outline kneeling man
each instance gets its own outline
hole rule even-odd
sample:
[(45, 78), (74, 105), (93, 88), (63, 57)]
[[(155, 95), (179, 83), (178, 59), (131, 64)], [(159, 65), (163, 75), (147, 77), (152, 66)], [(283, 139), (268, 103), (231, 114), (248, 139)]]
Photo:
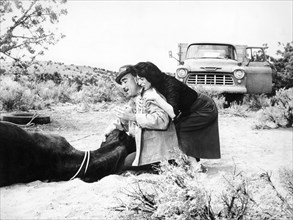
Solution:
[[(127, 105), (123, 107), (119, 107), (115, 109), (115, 113), (118, 118), (114, 123), (107, 128), (106, 135), (114, 129), (122, 129), (127, 130), (128, 134), (135, 138), (136, 147), (136, 151), (126, 157), (124, 165), (124, 169), (132, 169), (147, 170), (152, 169), (153, 165), (158, 165), (162, 160), (174, 161), (179, 156), (180, 152), (175, 127), (168, 115), (165, 111), (153, 103), (146, 100), (143, 96), (143, 89), (137, 83), (136, 73), (133, 66), (128, 65), (120, 68), (119, 73), (116, 79), (116, 82), (121, 85), (126, 95), (130, 99)], [(154, 92), (153, 89), (147, 92)]]

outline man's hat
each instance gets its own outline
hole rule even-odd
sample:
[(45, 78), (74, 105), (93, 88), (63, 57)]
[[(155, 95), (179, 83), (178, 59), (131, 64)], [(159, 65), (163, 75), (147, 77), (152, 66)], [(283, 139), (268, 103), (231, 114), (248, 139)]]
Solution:
[(118, 84), (121, 84), (121, 80), (123, 76), (124, 77), (125, 75), (129, 73), (134, 74), (133, 66), (131, 65), (125, 65), (121, 67), (120, 66), (118, 75), (115, 80)]

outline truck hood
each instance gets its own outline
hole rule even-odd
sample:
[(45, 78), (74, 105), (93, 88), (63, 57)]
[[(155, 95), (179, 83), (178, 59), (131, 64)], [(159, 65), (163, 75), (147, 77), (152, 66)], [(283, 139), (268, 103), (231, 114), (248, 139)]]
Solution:
[(228, 59), (215, 59), (207, 58), (205, 59), (188, 59), (184, 61), (184, 63), (183, 67), (185, 67), (190, 71), (208, 71), (227, 72), (233, 72), (237, 66), (239, 69), (238, 62), (239, 61)]

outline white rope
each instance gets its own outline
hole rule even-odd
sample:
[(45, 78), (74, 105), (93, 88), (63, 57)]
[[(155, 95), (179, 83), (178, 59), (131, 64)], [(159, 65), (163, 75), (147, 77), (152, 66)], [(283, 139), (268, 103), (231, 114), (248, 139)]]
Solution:
[(81, 140), (88, 137), (95, 135), (99, 135), (101, 133), (94, 133), (87, 135), (83, 137), (73, 140), (68, 141), (70, 142), (70, 143)]
[(7, 121), (4, 122), (9, 123), (17, 126), (21, 128), (26, 128), (31, 126), (35, 124), (31, 122), (33, 121), (33, 120), (39, 116), (39, 114), (35, 112), (31, 119), (28, 123), (24, 125), (11, 122)]
[(36, 112), (35, 112), (31, 119), (25, 126), (29, 126), (33, 123), (31, 123), (34, 119), (38, 117), (40, 115)]
[(84, 174), (85, 175), (89, 164), (90, 158), (90, 151), (87, 151), (87, 156), (88, 154), (86, 167), (85, 169)]
[(90, 156), (90, 151), (85, 151), (85, 154), (82, 162), (77, 172), (76, 173), (70, 180), (73, 180), (79, 173), (82, 168), (85, 161), (87, 158), (87, 163), (86, 168), (84, 174), (86, 173), (88, 167)]

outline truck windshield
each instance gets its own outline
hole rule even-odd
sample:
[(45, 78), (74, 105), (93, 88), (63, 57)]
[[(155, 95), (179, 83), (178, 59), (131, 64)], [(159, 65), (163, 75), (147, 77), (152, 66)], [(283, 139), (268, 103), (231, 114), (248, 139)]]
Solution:
[(224, 45), (204, 44), (200, 44), (196, 45), (190, 45), (188, 48), (186, 56), (186, 59), (194, 58), (197, 59), (211, 58), (220, 59), (232, 59), (236, 60), (236, 53), (234, 47), (230, 45)]

